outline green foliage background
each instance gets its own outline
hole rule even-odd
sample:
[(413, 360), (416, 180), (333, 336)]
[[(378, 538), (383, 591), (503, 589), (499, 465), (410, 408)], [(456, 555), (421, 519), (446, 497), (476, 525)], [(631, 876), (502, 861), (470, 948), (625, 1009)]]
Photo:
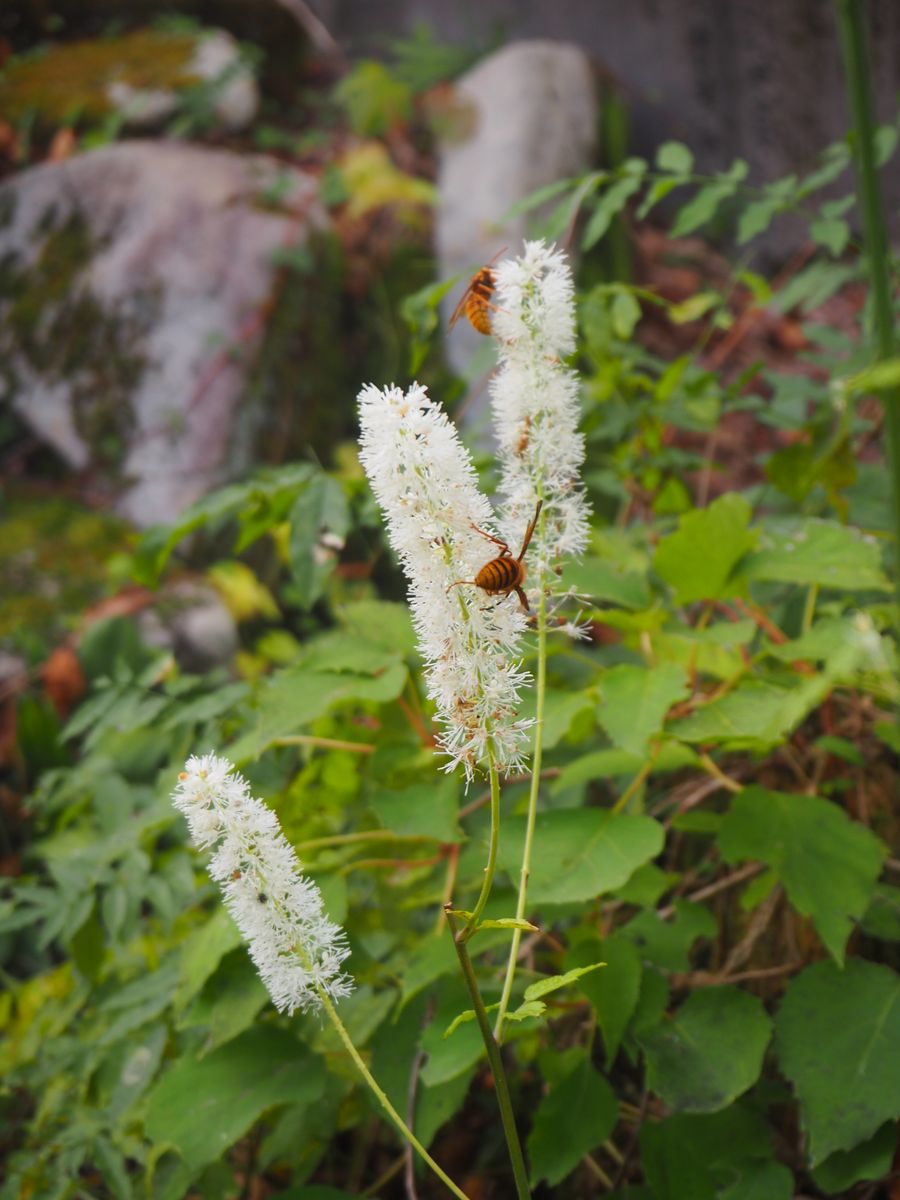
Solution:
[[(629, 1200), (788, 1200), (797, 1189), (831, 1197), (889, 1172), (900, 1106), (896, 1061), (900, 1038), (900, 890), (896, 885), (898, 690), (888, 557), (888, 477), (866, 452), (879, 417), (855, 398), (896, 382), (895, 363), (867, 371), (863, 344), (828, 326), (807, 326), (820, 379), (757, 368), (770, 401), (703, 368), (698, 351), (663, 363), (632, 337), (648, 305), (661, 301), (625, 283), (587, 281), (579, 300), (588, 456), (585, 476), (597, 517), (589, 552), (563, 575), (593, 640), (551, 637), (543, 786), (528, 910), (541, 933), (528, 940), (506, 1056), (538, 1194), (572, 1197), (603, 1180)], [(359, 1194), (398, 1154), (331, 1031), (313, 1017), (277, 1018), (168, 800), (187, 754), (215, 750), (233, 760), (272, 806), (350, 939), (357, 990), (340, 1012), (396, 1106), (405, 1111), (415, 1073), (414, 1124), (423, 1139), (461, 1172), (504, 1172), (503, 1153), (476, 1026), (456, 1018), (469, 1007), (440, 907), (475, 895), (483, 870), (488, 818), (483, 791), (439, 774), (403, 587), (357, 464), (349, 452), (331, 473), (305, 462), (267, 471), (204, 499), (173, 529), (146, 534), (130, 564), (134, 578), (155, 585), (187, 533), (231, 550), (231, 582), (254, 612), (234, 671), (194, 677), (143, 644), (123, 617), (96, 624), (77, 648), (91, 690), (62, 730), (44, 713), (38, 752), (22, 746), (33, 781), (24, 874), (5, 889), (0, 909), (2, 1102), (9, 1167), (0, 1197), (236, 1196), (249, 1172), (296, 1200)], [(586, 207), (580, 244), (589, 257), (631, 201), (641, 216), (679, 187), (690, 191), (673, 219), (677, 235), (729, 218), (746, 244), (783, 211), (804, 213), (820, 252), (779, 292), (744, 266), (732, 278), (777, 311), (815, 306), (857, 274), (845, 201), (815, 199), (848, 168), (847, 146), (831, 148), (813, 175), (746, 192), (741, 162), (711, 181), (695, 179), (688, 148), (664, 145), (653, 169), (639, 159), (561, 185), (544, 232), (557, 235)], [(696, 507), (684, 477), (716, 465), (701, 443), (735, 410), (793, 436), (763, 458), (763, 481)], [(514, 912), (527, 782), (513, 778), (504, 786), (500, 873), (487, 916)], [(487, 1003), (498, 1000), (509, 930), (482, 932), (472, 946)], [(432, 354), (438, 287), (406, 305), (417, 363)], [(668, 309), (672, 320), (728, 324), (728, 295), (708, 292)], [(883, 160), (897, 143), (894, 125), (879, 135)], [(641, 1180), (616, 1182), (625, 1154)], [(540, 980), (569, 972), (565, 985), (546, 991)]]

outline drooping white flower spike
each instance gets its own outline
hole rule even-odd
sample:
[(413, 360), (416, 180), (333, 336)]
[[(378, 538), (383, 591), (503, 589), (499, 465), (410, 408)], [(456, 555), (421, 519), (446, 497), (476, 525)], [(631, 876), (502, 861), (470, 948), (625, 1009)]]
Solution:
[(565, 255), (541, 241), (526, 242), (521, 258), (504, 260), (495, 267), (493, 330), (498, 340), (499, 366), (491, 382), (492, 409), (501, 467), (500, 492), (503, 498), (500, 521), (504, 536), (512, 546), (530, 521), (538, 499), (543, 499), (542, 516), (533, 538), (529, 577), (532, 587), (547, 585), (557, 564), (582, 552), (589, 535), (588, 508), (579, 475), (584, 456), (584, 439), (577, 429), (579, 413), (577, 376), (561, 360), (574, 349), (576, 335), (573, 279)]
[(494, 519), (490, 504), (478, 489), (474, 466), (444, 410), (416, 383), (405, 393), (394, 385), (381, 390), (369, 384), (359, 392), (361, 461), (386, 520), (389, 539), (408, 576), (411, 611), (426, 669), (427, 694), (435, 701), (442, 730), (438, 742), (450, 759), (449, 769), (461, 762), (469, 780), (478, 766), (491, 762), (502, 773), (520, 769), (527, 721), (517, 720), (519, 689), (531, 679), (519, 669), (518, 644), (526, 622), (515, 595), (498, 598), (469, 585), (448, 590), (456, 581), (472, 579), (499, 551), (478, 529), (493, 533)]
[(342, 928), (327, 919), (320, 890), (313, 881), (303, 875), (295, 852), (284, 837), (276, 815), (259, 800), (251, 797), (247, 782), (227, 760), (210, 754), (189, 759), (173, 794), (173, 805), (186, 816), (193, 842), (199, 850), (217, 847), (208, 867), (209, 876), (221, 887), (225, 904), (248, 945), (249, 954), (276, 1007), (282, 1012), (306, 1011), (321, 1006), (318, 988), (335, 1000), (350, 993), (353, 983), (340, 967), (349, 953)]

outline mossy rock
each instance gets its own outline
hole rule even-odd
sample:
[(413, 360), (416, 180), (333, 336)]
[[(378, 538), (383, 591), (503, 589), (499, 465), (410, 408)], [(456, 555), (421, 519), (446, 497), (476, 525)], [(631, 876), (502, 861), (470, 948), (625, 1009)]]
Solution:
[(0, 75), (0, 112), (13, 124), (33, 119), (43, 128), (55, 129), (62, 125), (91, 125), (101, 121), (117, 108), (110, 96), (110, 88), (122, 83), (133, 89), (156, 89), (178, 91), (200, 84), (201, 78), (191, 68), (197, 44), (197, 34), (142, 29), (124, 36), (75, 42), (44, 48), (11, 61)]

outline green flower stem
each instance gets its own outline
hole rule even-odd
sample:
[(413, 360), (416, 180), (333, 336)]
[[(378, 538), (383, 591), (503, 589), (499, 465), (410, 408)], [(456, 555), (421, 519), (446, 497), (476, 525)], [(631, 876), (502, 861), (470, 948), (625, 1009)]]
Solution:
[(499, 837), (500, 809), (500, 792), (499, 775), (491, 755), (489, 761), (491, 822), (488, 860), (484, 873), (484, 878), (481, 891), (471, 916), (461, 934), (463, 941), (467, 940), (477, 931), (477, 927), (491, 891), (495, 871)]
[[(538, 602), (537, 619), (537, 644), (538, 654), (536, 684), (536, 719), (534, 747), (524, 846), (515, 917), (524, 921), (541, 776), (542, 748), (546, 684), (547, 628), (546, 595), (542, 585)], [(505, 977), (494, 1030), (497, 1041), (502, 1041), (502, 1029), (509, 1003), (515, 975), (522, 930), (514, 927)]]
[(476, 1018), (486, 1050), (495, 1085), (495, 1090), (519, 1200), (530, 1200), (531, 1194), (529, 1187), (527, 1171), (514, 1117), (507, 1079), (498, 1043), (494, 1038), (465, 942), (465, 929), (458, 934), (449, 904), (445, 911), (464, 978), (470, 994)]
[[(875, 331), (875, 352), (877, 360), (889, 358), (895, 353), (894, 317), (889, 270), (888, 239), (874, 150), (875, 121), (871, 94), (869, 60), (864, 25), (858, 0), (836, 0), (839, 31), (844, 63), (845, 81), (854, 124), (858, 199), (862, 217), (867, 270), (872, 294)], [(888, 455), (893, 483), (893, 518), (895, 538), (895, 554), (900, 555), (900, 386), (883, 392)], [(900, 599), (900, 568), (896, 571), (898, 594)]]
[(469, 1200), (465, 1193), (456, 1185), (431, 1156), (407, 1125), (369, 1071), (364, 1061), (352, 1041), (327, 992), (320, 988), (318, 994), (327, 1015), (345, 1048), (365, 1081), (371, 1089), (403, 1138), (412, 1146), (458, 1200)]

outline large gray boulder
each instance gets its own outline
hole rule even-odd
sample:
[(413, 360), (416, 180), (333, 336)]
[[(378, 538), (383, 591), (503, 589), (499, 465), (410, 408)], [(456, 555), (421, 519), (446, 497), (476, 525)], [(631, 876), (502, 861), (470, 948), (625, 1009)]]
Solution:
[[(520, 249), (528, 218), (505, 216), (512, 205), (542, 186), (585, 170), (593, 158), (598, 120), (597, 97), (592, 69), (588, 58), (578, 47), (548, 40), (514, 41), (482, 61), (455, 84), (459, 128), (441, 143), (436, 238), (441, 274), (470, 273), (505, 245), (516, 254)], [(462, 322), (449, 341), (449, 357), (454, 368), (464, 374), (479, 337)], [(459, 291), (447, 300), (448, 313)]]
[(85, 471), (114, 494), (118, 510), (141, 525), (171, 520), (187, 505), (246, 466), (252, 414), (240, 411), (248, 365), (265, 325), (265, 306), (273, 285), (273, 251), (302, 243), (326, 222), (314, 178), (266, 160), (172, 142), (122, 142), (61, 163), (46, 164), (20, 173), (0, 188), (0, 402), (10, 401), (26, 422), (74, 468)]

